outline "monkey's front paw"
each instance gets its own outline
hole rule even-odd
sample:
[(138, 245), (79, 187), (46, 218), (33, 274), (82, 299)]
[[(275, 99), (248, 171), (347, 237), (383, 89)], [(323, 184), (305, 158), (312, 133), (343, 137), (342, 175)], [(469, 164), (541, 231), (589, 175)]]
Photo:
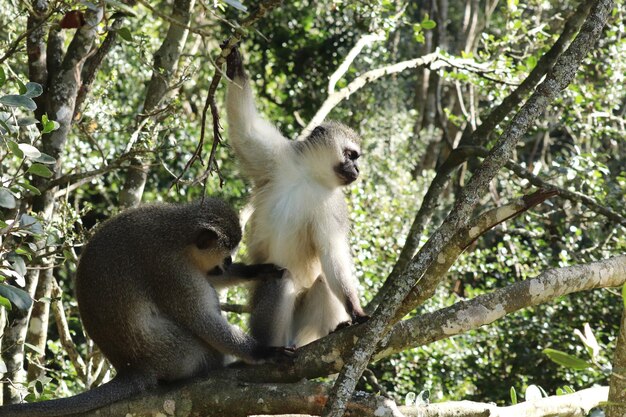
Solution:
[(346, 321), (339, 323), (331, 333), (333, 333), (341, 330), (350, 326), (353, 323), (350, 321)]
[(359, 324), (364, 323), (370, 319), (371, 317), (367, 314), (365, 312), (361, 311), (362, 312), (353, 312), (352, 317), (352, 323), (355, 324)]

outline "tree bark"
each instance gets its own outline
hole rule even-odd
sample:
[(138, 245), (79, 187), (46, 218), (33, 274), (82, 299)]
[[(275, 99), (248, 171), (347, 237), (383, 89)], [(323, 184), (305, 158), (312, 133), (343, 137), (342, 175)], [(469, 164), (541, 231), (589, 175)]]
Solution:
[[(103, 8), (96, 10), (88, 10), (85, 14), (86, 23), (78, 29), (62, 60), (60, 58), (60, 51), (54, 49), (43, 58), (47, 64), (52, 63), (56, 71), (58, 62), (58, 71), (52, 72), (49, 65), (47, 69), (48, 87), (45, 103), (45, 110), (51, 118), (59, 123), (59, 128), (42, 138), (42, 150), (56, 159), (51, 180), (60, 175), (63, 149), (71, 126), (75, 99), (81, 82), (80, 77), (82, 66), (92, 47), (97, 35), (96, 29), (103, 16)], [(18, 317), (14, 320), (3, 338), (3, 358), (7, 364), (8, 373), (4, 377), (14, 382), (23, 382), (24, 350), (24, 342), (25, 338), (41, 352), (45, 350), (47, 335), (47, 325), (49, 317), (49, 301), (42, 300), (35, 303), (32, 309), (23, 316)], [(44, 262), (42, 275), (38, 270), (31, 270), (27, 276), (27, 289), (33, 297), (49, 297), (51, 289), (52, 267), (51, 262)], [(54, 209), (54, 199), (55, 189), (50, 189), (33, 201), (33, 210), (43, 212), (44, 219), (51, 219)], [(11, 403), (21, 401), (21, 395), (15, 387), (10, 384), (4, 384), (4, 402)], [(40, 44), (38, 44), (39, 55), (31, 55), (37, 58), (37, 64), (32, 66), (43, 76)], [(49, 38), (47, 51), (60, 46), (55, 35)], [(40, 249), (45, 247), (45, 241), (36, 243)], [(28, 324), (33, 324), (27, 337), (26, 332)], [(43, 358), (40, 354), (36, 361), (43, 362)], [(38, 372), (34, 367), (31, 376)], [(45, 183), (48, 179), (37, 182)]]
[[(146, 92), (142, 118), (150, 117), (151, 114), (163, 100), (169, 90), (171, 81), (174, 75), (189, 32), (187, 28), (191, 19), (191, 13), (196, 0), (175, 0), (171, 16), (178, 24), (171, 23), (166, 36), (161, 46), (154, 56), (154, 70)], [(148, 166), (140, 156), (133, 158), (126, 174), (126, 179), (119, 197), (120, 204), (125, 208), (137, 206), (141, 201), (149, 170)], [(136, 136), (139, 137), (139, 131)]]
[(616, 344), (612, 365), (612, 372), (610, 380), (610, 389), (608, 399), (608, 404), (606, 407), (606, 417), (623, 417), (626, 413), (626, 307), (622, 312), (620, 329)]
[(432, 236), (409, 265), (406, 272), (390, 284), (387, 301), (380, 305), (370, 321), (366, 322), (364, 335), (358, 341), (347, 364), (340, 372), (323, 415), (327, 417), (341, 417), (358, 380), (370, 359), (379, 341), (386, 335), (401, 304), (415, 284), (413, 277), (421, 277), (428, 267), (433, 263), (443, 247), (448, 244), (455, 232), (466, 225), (471, 213), (487, 190), (490, 182), (511, 156), (518, 141), (552, 100), (571, 82), (581, 62), (597, 41), (606, 22), (613, 4), (611, 0), (600, 0), (594, 6), (581, 30), (568, 49), (560, 56), (552, 70), (522, 108), (516, 115), (473, 177), (462, 191), (455, 206), (442, 225)]

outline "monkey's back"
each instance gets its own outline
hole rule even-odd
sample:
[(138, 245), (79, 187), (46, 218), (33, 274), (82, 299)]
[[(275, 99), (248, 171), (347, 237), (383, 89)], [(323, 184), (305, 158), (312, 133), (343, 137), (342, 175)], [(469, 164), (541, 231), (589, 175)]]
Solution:
[[(185, 260), (185, 248), (192, 243), (199, 228), (219, 221), (228, 223), (227, 227), (240, 229), (236, 213), (224, 203), (218, 200), (207, 200), (202, 208), (198, 203), (185, 205), (163, 204), (148, 205), (129, 210), (103, 223), (86, 245), (80, 258), (76, 276), (76, 296), (81, 316), (86, 330), (118, 370), (129, 362), (140, 363), (144, 361), (158, 362), (158, 358), (146, 358), (150, 345), (161, 343), (174, 343), (175, 339), (180, 339), (180, 343), (192, 344), (197, 343), (192, 336), (161, 312), (158, 305), (169, 300), (162, 295), (169, 293), (168, 285), (172, 279), (180, 279), (190, 272)], [(171, 335), (171, 341), (154, 339), (163, 334)]]

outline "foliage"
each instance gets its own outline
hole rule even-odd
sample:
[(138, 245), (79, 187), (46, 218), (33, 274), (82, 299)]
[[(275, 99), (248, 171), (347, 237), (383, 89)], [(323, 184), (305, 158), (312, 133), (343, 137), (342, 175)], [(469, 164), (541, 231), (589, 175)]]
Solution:
[[(482, 15), (472, 44), (463, 25), (465, 4), (450, 2), (445, 23), (423, 2), (407, 2), (406, 9), (392, 1), (345, 2), (300, 0), (286, 3), (262, 21), (242, 46), (262, 111), (289, 137), (294, 137), (327, 97), (327, 80), (362, 35), (381, 31), (387, 38), (365, 48), (336, 87), (340, 88), (366, 70), (417, 57), (439, 47), (448, 53), (486, 64), (490, 72), (481, 74), (461, 68), (430, 69), (438, 77), (437, 98), (441, 111), (419, 107), (432, 97), (420, 91), (425, 71), (409, 70), (368, 84), (334, 109), (330, 117), (353, 125), (363, 137), (365, 167), (362, 180), (348, 191), (352, 221), (351, 246), (365, 299), (371, 299), (392, 268), (438, 163), (425, 163), (430, 158), (441, 163), (447, 157), (447, 141), (456, 143), (466, 126), (478, 123), (520, 83), (559, 37), (564, 19), (579, 2), (531, 1), (500, 2), (488, 17)], [(70, 318), (70, 327), (81, 354), (87, 355), (91, 348), (80, 326), (72, 293), (72, 278), (80, 248), (93, 226), (119, 211), (119, 195), (126, 177), (129, 151), (139, 154), (151, 164), (143, 201), (186, 201), (202, 197), (203, 164), (193, 164), (178, 184), (173, 185), (197, 144), (204, 101), (214, 70), (209, 60), (219, 52), (219, 44), (232, 32), (228, 22), (240, 21), (256, 3), (229, 1), (198, 4), (192, 26), (212, 36), (190, 33), (169, 94), (157, 113), (144, 119), (143, 103), (153, 67), (153, 57), (167, 31), (168, 21), (141, 5), (134, 5), (117, 33), (121, 39), (106, 56), (58, 161), (42, 151), (45, 136), (59, 127), (54, 115), (38, 114), (37, 99), (43, 86), (28, 80), (28, 57), (23, 47), (0, 65), (0, 207), (3, 215), (0, 225), (0, 306), (8, 311), (25, 309), (25, 274), (47, 259), (54, 258), (55, 276), (64, 290), (63, 302)], [(590, 294), (578, 294), (511, 315), (486, 328), (399, 354), (370, 366), (383, 386), (401, 400), (427, 389), (431, 399), (471, 399), (510, 403), (534, 383), (550, 393), (607, 382), (606, 373), (592, 367), (578, 371), (558, 366), (542, 353), (560, 351), (582, 358), (585, 348), (573, 332), (589, 322), (604, 352), (613, 350), (621, 306), (611, 291), (597, 291)], [(622, 214), (626, 192), (625, 102), (626, 42), (624, 35), (624, 5), (618, 4), (603, 38), (571, 85), (518, 146), (516, 161), (552, 184), (584, 194)], [(578, 202), (557, 198), (489, 232), (464, 252), (435, 296), (420, 309), (428, 312), (535, 275), (546, 269), (626, 253), (626, 231)], [(85, 389), (60, 343), (56, 328), (51, 324), (46, 353), (47, 378), (31, 382), (30, 391), (43, 392), (42, 399)], [(218, 148), (217, 160), (224, 183), (214, 174), (207, 178), (206, 193), (224, 198), (241, 210), (249, 193), (226, 142)], [(62, 188), (56, 196), (56, 207), (51, 217), (33, 208), (33, 202), (41, 193), (41, 179), (116, 166), (88, 179), (84, 183)], [(12, 0), (0, 16), (0, 53), (26, 30), (27, 8)], [(503, 170), (481, 208), (491, 207), (532, 191), (528, 183)], [(456, 174), (427, 228), (425, 237), (441, 223), (459, 190), (480, 162), (473, 159)], [(57, 24), (67, 11), (85, 7), (80, 2), (59, 2), (47, 25)], [(171, 3), (159, 2), (159, 10), (167, 14)], [(109, 23), (99, 26), (102, 45)], [(506, 121), (482, 145), (489, 146)], [(65, 46), (74, 32), (65, 30)], [(230, 301), (243, 301), (239, 292)], [(108, 18), (119, 8), (109, 7)], [(203, 163), (211, 145), (206, 143)]]

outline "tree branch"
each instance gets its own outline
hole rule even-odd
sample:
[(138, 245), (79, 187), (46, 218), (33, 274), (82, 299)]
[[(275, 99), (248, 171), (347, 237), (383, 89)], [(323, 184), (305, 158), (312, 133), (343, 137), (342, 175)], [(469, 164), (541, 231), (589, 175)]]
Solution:
[(415, 59), (404, 61), (368, 71), (357, 77), (345, 87), (329, 95), (320, 107), (316, 113), (299, 135), (297, 139), (303, 139), (318, 125), (323, 122), (327, 115), (342, 101), (367, 84), (387, 75), (400, 72), (410, 68), (415, 68), (426, 66), (433, 68), (454, 67), (477, 71), (485, 71), (477, 64), (471, 60), (443, 56), (439, 51), (437, 51)]
[[(269, 414), (273, 411), (283, 413), (308, 413), (317, 415), (325, 402), (326, 388), (301, 379), (325, 376), (337, 372), (344, 366), (350, 352), (361, 335), (364, 325), (349, 327), (298, 349), (294, 364), (289, 366), (269, 364), (219, 370), (214, 371), (210, 379), (191, 383), (171, 390), (155, 392), (132, 401), (123, 401), (84, 415), (101, 417), (123, 415), (120, 410), (131, 410), (136, 416), (162, 414), (165, 406), (194, 411), (201, 415), (219, 415), (238, 416), (239, 404), (244, 404), (248, 413)], [(608, 287), (617, 287), (626, 283), (626, 254), (597, 262), (546, 271), (535, 278), (515, 283), (469, 300), (459, 302), (449, 307), (400, 322), (376, 349), (375, 361), (410, 348), (425, 345), (487, 325), (506, 315), (525, 308), (552, 301), (556, 298), (576, 292)], [(450, 407), (445, 403), (431, 405), (418, 411), (430, 412), (438, 410), (426, 416), (449, 416)], [(400, 407), (400, 411), (407, 415), (414, 415), (405, 407)], [(291, 382), (296, 384), (273, 384), (266, 381)], [(281, 398), (283, 403), (273, 408), (277, 398)], [(293, 407), (285, 408), (285, 403), (290, 403)], [(502, 411), (513, 410), (505, 406)], [(353, 415), (370, 415), (365, 412)], [(500, 414), (477, 414), (498, 416)], [(503, 415), (525, 415), (512, 413)], [(349, 401), (348, 412), (352, 409)], [(249, 382), (262, 382), (257, 385)]]
[[(583, 0), (574, 14), (568, 19), (560, 36), (548, 52), (542, 56), (535, 67), (521, 84), (494, 109), (478, 128), (468, 138), (469, 129), (464, 134), (460, 144), (484, 144), (486, 139), (493, 130), (519, 103), (537, 84), (541, 79), (553, 66), (555, 61), (561, 54), (564, 48), (579, 30), (593, 3)], [(405, 244), (393, 269), (382, 288), (366, 309), (370, 313), (375, 309), (386, 292), (389, 283), (402, 273), (417, 251), (425, 226), (440, 203), (440, 197), (447, 186), (451, 174), (472, 155), (461, 149), (454, 149), (438, 170), (435, 177), (432, 181), (424, 197), (421, 205), (414, 219), (406, 239)]]
[(358, 341), (347, 363), (340, 372), (323, 415), (327, 417), (341, 417), (358, 379), (365, 368), (378, 342), (387, 334), (402, 303), (415, 284), (414, 276), (420, 278), (457, 231), (468, 223), (469, 216), (481, 198), (487, 191), (490, 182), (510, 158), (519, 138), (523, 135), (560, 91), (566, 88), (573, 78), (579, 65), (598, 39), (607, 19), (613, 4), (611, 0), (599, 0), (594, 6), (578, 35), (567, 50), (559, 57), (554, 67), (523, 107), (516, 115), (466, 187), (462, 191), (455, 206), (442, 225), (432, 236), (408, 266), (406, 271), (390, 284), (387, 302), (380, 305), (370, 320), (364, 324), (364, 334)]
[(468, 401), (453, 401), (442, 403), (436, 403), (420, 407), (399, 407), (406, 417), (508, 417), (512, 416), (519, 417), (586, 417), (591, 409), (600, 405), (607, 400), (608, 387), (595, 387), (576, 392), (571, 394), (551, 396), (532, 401), (528, 401), (507, 407), (499, 407), (493, 404), (487, 404)]
[(506, 315), (522, 309), (545, 303), (567, 294), (601, 288), (618, 287), (626, 283), (626, 254), (596, 262), (549, 270), (532, 279), (518, 282), (466, 301), (461, 301), (449, 307), (400, 322), (378, 349), (375, 359), (379, 359), (412, 347), (422, 346), (490, 324)]
[[(131, 414), (136, 417), (150, 417), (157, 415), (200, 415), (206, 417), (244, 417), (256, 414), (287, 414), (291, 413), (319, 415), (327, 399), (329, 385), (305, 380), (290, 384), (270, 383), (245, 383), (231, 379), (212, 378), (169, 391), (163, 390), (129, 401), (122, 401), (100, 409), (77, 415), (84, 417), (117, 417)], [(355, 417), (403, 417), (395, 403), (387, 398), (365, 393), (358, 393), (349, 401), (347, 415)]]
[(193, 154), (179, 175), (172, 184), (172, 186), (178, 182), (193, 163), (197, 160), (201, 159), (205, 138), (205, 130), (207, 114), (210, 107), (213, 123), (213, 141), (208, 161), (206, 167), (206, 178), (212, 171), (217, 172), (220, 177), (220, 182), (222, 182), (221, 176), (215, 158), (216, 150), (222, 139), (221, 132), (220, 118), (215, 100), (215, 93), (223, 75), (222, 69), (227, 57), (235, 46), (242, 40), (246, 33), (246, 29), (250, 28), (270, 11), (280, 4), (283, 0), (267, 0), (260, 3), (256, 11), (244, 19), (233, 35), (221, 46), (221, 52), (215, 60), (214, 65), (216, 69), (216, 73), (212, 79), (206, 99), (202, 114), (200, 139)]
[(433, 295), (439, 282), (463, 251), (479, 237), (489, 230), (511, 218), (515, 217), (558, 193), (554, 190), (540, 190), (535, 193), (521, 198), (503, 206), (486, 211), (474, 219), (456, 234), (449, 244), (444, 247), (437, 257), (437, 262), (433, 262), (417, 285), (413, 288), (404, 301), (393, 321), (399, 320)]

